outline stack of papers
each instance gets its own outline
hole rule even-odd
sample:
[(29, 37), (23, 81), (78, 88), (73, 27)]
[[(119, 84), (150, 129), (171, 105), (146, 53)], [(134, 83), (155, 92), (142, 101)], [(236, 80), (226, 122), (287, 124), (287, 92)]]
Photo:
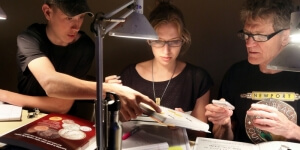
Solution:
[(22, 112), (22, 107), (8, 104), (1, 104), (0, 102), (0, 121), (19, 121), (21, 120)]

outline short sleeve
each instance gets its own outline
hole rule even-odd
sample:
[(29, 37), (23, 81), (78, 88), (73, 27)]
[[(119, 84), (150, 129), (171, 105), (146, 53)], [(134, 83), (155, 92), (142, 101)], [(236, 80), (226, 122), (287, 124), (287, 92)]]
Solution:
[(33, 37), (30, 33), (26, 32), (21, 33), (23, 34), (18, 35), (17, 40), (18, 51), (17, 52), (17, 59), (23, 73), (25, 71), (29, 63), (33, 60), (40, 57), (45, 56), (45, 55), (40, 49), (40, 44), (39, 40), (35, 37)]

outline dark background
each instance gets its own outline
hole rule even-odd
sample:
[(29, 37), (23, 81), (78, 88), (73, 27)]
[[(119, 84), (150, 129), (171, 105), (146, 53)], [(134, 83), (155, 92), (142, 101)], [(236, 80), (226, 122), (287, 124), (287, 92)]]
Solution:
[[(216, 98), (219, 86), (225, 71), (234, 63), (246, 58), (246, 51), (244, 42), (238, 39), (236, 35), (237, 31), (242, 28), (242, 24), (239, 19), (239, 11), (242, 5), (243, 0), (173, 0), (174, 4), (181, 9), (185, 17), (186, 24), (192, 36), (192, 44), (188, 52), (184, 55), (182, 59), (195, 65), (205, 68), (210, 74), (213, 79), (215, 84), (212, 90), (212, 98)], [(41, 8), (43, 0), (0, 0), (0, 5), (7, 15), (8, 19), (0, 22), (0, 77), (0, 88), (17, 92), (17, 75), (16, 52), (17, 51), (16, 40), (17, 35), (21, 32), (28, 26), (34, 22), (45, 23), (46, 21), (43, 16)], [(130, 64), (146, 60), (152, 58), (151, 50), (145, 40), (138, 40), (113, 37), (106, 35), (104, 39), (104, 75), (119, 74), (121, 70)], [(127, 0), (87, 0), (90, 7), (93, 12), (101, 12), (108, 13), (127, 2)], [(146, 17), (155, 5), (155, 0), (144, 0), (144, 13)], [(90, 32), (89, 27), (93, 19), (87, 16), (83, 25), (82, 30), (89, 34), (92, 39), (96, 37)], [(90, 71), (89, 75), (95, 75), (95, 69), (96, 67), (95, 62)]]

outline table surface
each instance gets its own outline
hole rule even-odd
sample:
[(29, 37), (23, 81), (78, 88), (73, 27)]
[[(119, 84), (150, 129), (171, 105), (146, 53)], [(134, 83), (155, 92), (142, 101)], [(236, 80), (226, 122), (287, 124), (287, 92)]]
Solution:
[[(25, 125), (42, 117), (48, 114), (41, 113), (37, 116), (33, 118), (27, 119), (28, 112), (27, 110), (23, 110), (22, 113), (22, 120), (20, 121), (14, 121), (0, 122), (0, 136), (1, 136), (15, 129)], [(96, 147), (96, 142), (95, 142), (91, 144), (86, 150), (94, 150)], [(4, 143), (0, 143), (0, 148), (4, 146), (6, 145)], [(190, 143), (191, 145), (191, 149), (193, 149), (193, 145), (194, 144)]]
[[(27, 110), (23, 110), (22, 113), (22, 120), (20, 121), (1, 121), (0, 124), (0, 136), (1, 136), (15, 129), (25, 125), (44, 116), (47, 115), (42, 113), (33, 118), (28, 119), (27, 117), (28, 113), (28, 111)], [(0, 143), (0, 147), (3, 147), (5, 144), (4, 143)]]
[(29, 123), (42, 117), (46, 115), (42, 113), (33, 118), (28, 119), (27, 117), (28, 113), (28, 111), (27, 110), (23, 110), (22, 113), (22, 120), (20, 121), (6, 121), (8, 122), (2, 121), (0, 123), (0, 136), (6, 133), (22, 126)]

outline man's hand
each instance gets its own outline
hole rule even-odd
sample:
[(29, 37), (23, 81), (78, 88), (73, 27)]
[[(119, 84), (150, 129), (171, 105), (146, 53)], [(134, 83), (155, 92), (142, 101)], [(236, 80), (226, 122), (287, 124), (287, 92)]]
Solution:
[(120, 112), (124, 120), (130, 120), (131, 118), (135, 118), (143, 113), (141, 108), (139, 107), (139, 103), (143, 102), (143, 103), (147, 104), (153, 108), (156, 112), (161, 112), (160, 108), (155, 103), (155, 102), (148, 97), (144, 95), (139, 92), (132, 89), (126, 86), (124, 86), (120, 84), (109, 84), (109, 85), (112, 90), (110, 90), (118, 95), (121, 101), (121, 107)]
[(209, 104), (205, 106), (206, 112), (205, 110), (205, 115), (208, 119), (208, 121), (212, 122), (214, 125), (212, 131), (214, 135), (214, 138), (220, 139), (233, 140), (234, 137), (232, 129), (231, 117), (234, 111), (214, 104)]
[(233, 113), (233, 111), (229, 109), (227, 109), (213, 104), (209, 104), (205, 106), (205, 110), (206, 108), (205, 115), (208, 119), (211, 122), (215, 125), (223, 125), (230, 124), (231, 122), (230, 116), (231, 117)]
[(252, 123), (256, 128), (269, 132), (276, 135), (280, 135), (290, 140), (292, 136), (296, 129), (297, 125), (291, 121), (283, 114), (276, 109), (276, 108), (262, 104), (251, 104), (251, 109), (247, 111), (247, 115), (252, 116), (259, 116), (259, 118), (254, 119)]

